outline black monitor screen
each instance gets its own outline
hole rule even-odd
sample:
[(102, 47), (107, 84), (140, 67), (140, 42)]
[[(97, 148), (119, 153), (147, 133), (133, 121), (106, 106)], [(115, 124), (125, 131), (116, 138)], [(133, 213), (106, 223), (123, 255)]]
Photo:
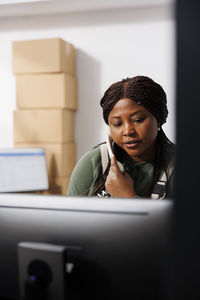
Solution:
[(74, 268), (75, 277), (71, 276), (71, 284), (66, 286), (65, 299), (135, 299), (140, 300), (149, 299), (163, 299), (164, 276), (169, 234), (173, 203), (168, 200), (152, 200), (142, 199), (138, 200), (128, 199), (74, 198), (59, 196), (46, 196), (26, 194), (1, 194), (0, 199), (0, 265), (1, 269), (0, 276), (0, 297), (8, 299), (18, 299), (20, 294), (19, 287), (19, 265), (17, 248), (20, 242), (42, 243), (54, 245), (62, 245), (81, 250), (75, 254), (78, 268)]

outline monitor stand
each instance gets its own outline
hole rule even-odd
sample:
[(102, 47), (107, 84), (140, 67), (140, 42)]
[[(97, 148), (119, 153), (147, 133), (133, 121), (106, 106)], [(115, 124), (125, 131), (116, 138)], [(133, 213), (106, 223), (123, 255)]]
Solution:
[(81, 248), (77, 247), (65, 246), (31, 242), (23, 242), (18, 244), (19, 279), (20, 299), (35, 300), (42, 300), (46, 299), (51, 300), (66, 300), (68, 292), (69, 283), (74, 272), (78, 267), (81, 255)]

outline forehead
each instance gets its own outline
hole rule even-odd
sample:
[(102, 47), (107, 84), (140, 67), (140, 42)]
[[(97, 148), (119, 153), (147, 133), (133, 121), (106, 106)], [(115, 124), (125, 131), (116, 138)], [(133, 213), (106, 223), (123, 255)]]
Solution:
[(124, 99), (120, 99), (114, 106), (112, 110), (109, 115), (109, 117), (112, 117), (116, 115), (120, 115), (124, 113), (132, 114), (137, 112), (142, 111), (150, 113), (149, 111), (145, 109), (142, 105), (138, 104), (134, 101), (128, 98), (122, 98)]

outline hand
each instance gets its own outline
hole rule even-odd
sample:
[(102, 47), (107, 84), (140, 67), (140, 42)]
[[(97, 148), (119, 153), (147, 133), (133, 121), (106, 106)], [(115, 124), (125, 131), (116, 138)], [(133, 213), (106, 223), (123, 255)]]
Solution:
[(134, 188), (134, 184), (132, 179), (129, 174), (125, 172), (121, 172), (118, 165), (117, 164), (115, 156), (111, 156), (111, 166), (108, 174), (107, 179), (105, 184), (106, 190), (111, 196), (115, 197), (130, 198), (135, 196), (136, 194)]

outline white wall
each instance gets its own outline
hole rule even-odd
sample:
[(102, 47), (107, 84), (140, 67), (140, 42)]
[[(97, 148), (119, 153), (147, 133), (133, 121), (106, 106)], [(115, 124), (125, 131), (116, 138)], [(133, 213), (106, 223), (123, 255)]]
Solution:
[(164, 128), (170, 139), (174, 140), (174, 89), (175, 85), (174, 48), (174, 23), (171, 8), (166, 6), (149, 6), (127, 9), (72, 13), (58, 15), (0, 19), (0, 147), (8, 147), (13, 146), (13, 124), (12, 113), (15, 108), (15, 77), (12, 73), (12, 41), (17, 40), (60, 37), (76, 46), (76, 73), (78, 78), (79, 108), (76, 114), (76, 132), (75, 137), (77, 145), (77, 160), (81, 157), (88, 149), (105, 139), (105, 128), (99, 103), (101, 97), (110, 84), (123, 78), (139, 75), (146, 75), (151, 77), (162, 85), (166, 92), (168, 97), (169, 116), (168, 121)]

